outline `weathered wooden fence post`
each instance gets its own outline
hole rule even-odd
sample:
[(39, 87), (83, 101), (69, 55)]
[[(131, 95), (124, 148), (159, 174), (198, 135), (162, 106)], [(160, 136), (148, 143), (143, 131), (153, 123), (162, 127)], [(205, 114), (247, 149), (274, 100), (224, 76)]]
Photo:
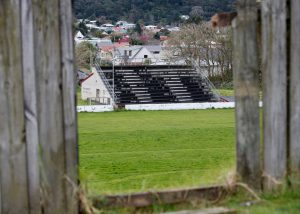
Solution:
[(20, 27), (21, 27), (20, 6), (19, 1), (13, 0), (8, 1), (0, 1), (0, 89), (0, 154), (1, 164), (0, 168), (1, 172), (1, 209), (3, 214), (10, 213), (29, 213), (28, 183), (26, 160), (26, 142), (24, 110), (25, 108), (24, 104), (22, 70), (22, 42), (20, 39), (21, 32)]
[(260, 136), (259, 108), (259, 104), (258, 57), (257, 26), (258, 15), (257, 11), (256, 0), (238, 0), (237, 5), (238, 15), (233, 24), (234, 30), (234, 80), (235, 88), (236, 110), (237, 162), (237, 172), (243, 182), (244, 182), (256, 189), (260, 189), (261, 187)]
[(287, 9), (286, 0), (264, 0), (262, 3), (262, 36), (263, 50), (262, 58), (263, 81), (264, 109), (263, 113), (264, 119), (264, 186), (266, 190), (272, 190), (282, 182), (283, 182), (287, 173), (287, 23)]
[(41, 213), (40, 206), (40, 201), (41, 197), (40, 192), (40, 184), (39, 165), (40, 161), (39, 154), (39, 134), (37, 100), (37, 82), (35, 66), (34, 49), (34, 37), (33, 20), (32, 7), (31, 0), (25, 0), (21, 2), (21, 16), (22, 24), (21, 28), (23, 68), (24, 101), (25, 108), (26, 126), (26, 132), (27, 154), (27, 168), (28, 172), (27, 173), (30, 178), (28, 187), (29, 191), (29, 204), (31, 213)]
[[(299, 38), (300, 30), (299, 26), (300, 20), (300, 2), (297, 0), (265, 0), (261, 1), (262, 38), (262, 63), (263, 85), (263, 134), (264, 138), (263, 143), (264, 150), (262, 158), (264, 163), (262, 174), (257, 171), (259, 167), (259, 133), (257, 101), (257, 77), (254, 75), (257, 69), (257, 57), (260, 55), (256, 49), (256, 34), (255, 25), (257, 17), (255, 5), (256, 0), (239, 0), (237, 6), (238, 12), (238, 16), (234, 24), (234, 67), (236, 96), (237, 110), (236, 108), (237, 124), (237, 156), (238, 160), (237, 164), (238, 172), (244, 181), (252, 186), (256, 186), (254, 182), (260, 183), (258, 178), (263, 177), (264, 190), (269, 191), (281, 189), (282, 184), (288, 184), (287, 180), (288, 178), (293, 187), (300, 187), (300, 86), (300, 42)], [(253, 179), (254, 168), (257, 180)], [(250, 115), (253, 110), (254, 114)]]
[(68, 214), (74, 213), (78, 213), (77, 195), (73, 188), (77, 186), (78, 174), (78, 156), (77, 133), (77, 116), (75, 107), (76, 105), (76, 74), (74, 64), (74, 52), (73, 29), (72, 30), (73, 22), (72, 7), (71, 0), (60, 0), (60, 29), (61, 35), (62, 65), (62, 80), (63, 100), (69, 102), (63, 102), (64, 128), (65, 150), (65, 159), (67, 180), (66, 189), (66, 194), (71, 197), (67, 197), (67, 208)]
[(9, 0), (0, 2), (0, 130), (0, 213), (32, 213), (78, 213), (78, 205), (76, 190), (78, 177), (77, 168), (77, 140), (75, 98), (75, 75), (73, 63), (73, 46), (71, 0), (56, 0), (52, 1), (36, 0)]
[(291, 183), (295, 186), (300, 187), (300, 39), (299, 41), (300, 30), (299, 26), (300, 20), (300, 0), (291, 0), (291, 25), (291, 46), (290, 71), (290, 133), (290, 159)]

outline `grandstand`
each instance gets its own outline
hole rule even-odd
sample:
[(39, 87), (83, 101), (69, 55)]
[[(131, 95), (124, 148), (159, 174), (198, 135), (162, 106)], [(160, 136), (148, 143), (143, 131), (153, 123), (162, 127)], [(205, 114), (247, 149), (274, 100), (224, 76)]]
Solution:
[(116, 104), (120, 105), (131, 104), (178, 103), (207, 102), (212, 102), (217, 101), (218, 98), (212, 92), (209, 82), (204, 78), (191, 66), (175, 65), (142, 65), (134, 66), (129, 66), (101, 67), (97, 66), (97, 70), (104, 82), (108, 82), (113, 89), (108, 91), (114, 93)]

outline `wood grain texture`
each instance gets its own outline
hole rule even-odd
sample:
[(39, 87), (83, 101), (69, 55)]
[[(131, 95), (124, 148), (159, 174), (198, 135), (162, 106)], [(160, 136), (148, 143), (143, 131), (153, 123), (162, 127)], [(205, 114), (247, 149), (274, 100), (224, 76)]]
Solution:
[(27, 155), (27, 165), (29, 185), (28, 188), (30, 200), (29, 202), (31, 214), (41, 214), (40, 197), (40, 177), (39, 165), (40, 161), (39, 154), (39, 136), (37, 100), (36, 79), (36, 75), (34, 53), (35, 47), (34, 42), (32, 4), (31, 0), (21, 0), (22, 34), (22, 42), (23, 50), (22, 48), (23, 58), (23, 70), (24, 92), (25, 113), (26, 131)]
[[(0, 184), (0, 214), (2, 214), (2, 196), (1, 183)], [(1, 169), (0, 171), (0, 180), (1, 178)], [(1, 165), (1, 160), (0, 163)]]
[(261, 189), (261, 174), (260, 151), (260, 135), (259, 112), (259, 102), (258, 69), (258, 60), (257, 25), (257, 21), (258, 17), (257, 12), (256, 1), (245, 0), (241, 0), (237, 2), (238, 15), (234, 23), (234, 80), (235, 89), (236, 111), (236, 130), (237, 152), (237, 172), (242, 181), (246, 183), (253, 188), (257, 189)]
[[(2, 190), (1, 190), (1, 183), (0, 183), (0, 214), (2, 214)], [(0, 169), (0, 182), (2, 178), (1, 178), (2, 176), (1, 176), (1, 169)], [(0, 160), (0, 165), (1, 165), (1, 160)], [(1, 152), (1, 151), (0, 151)], [(1, 154), (1, 153), (0, 154)]]
[(76, 99), (75, 95), (76, 89), (76, 74), (74, 66), (74, 55), (73, 40), (69, 38), (73, 38), (73, 33), (72, 22), (73, 20), (71, 8), (72, 9), (71, 0), (60, 0), (60, 16), (61, 24), (60, 22), (61, 35), (62, 69), (63, 98), (65, 102), (63, 103), (64, 121), (65, 154), (67, 183), (66, 182), (67, 202), (67, 213), (73, 214), (78, 213), (78, 200), (77, 196), (78, 174), (78, 157), (77, 136), (77, 132)]
[(283, 182), (287, 172), (287, 43), (287, 29), (286, 21), (287, 17), (286, 1), (278, 0), (264, 0), (262, 3), (262, 20), (263, 50), (263, 60), (262, 64), (263, 68), (263, 78), (264, 86), (263, 90), (264, 98), (263, 97), (264, 105), (264, 179), (265, 189), (268, 190), (276, 189)]
[(16, 214), (21, 213), (28, 213), (28, 197), (26, 163), (26, 151), (25, 128), (24, 113), (23, 94), (22, 71), (22, 44), (20, 38), (21, 19), (20, 14), (20, 1), (16, 0), (9, 0), (5, 1), (0, 1), (0, 81), (0, 142), (1, 175), (0, 179), (1, 187), (2, 213)]
[(300, 186), (299, 182), (300, 178), (300, 83), (300, 39), (299, 41), (300, 30), (299, 26), (300, 20), (300, 0), (291, 0), (291, 46), (290, 51), (291, 49), (290, 70), (291, 68), (290, 75), (290, 104), (291, 102), (290, 109), (290, 160), (291, 180), (292, 184), (299, 187)]
[(139, 193), (137, 193), (126, 195), (96, 196), (92, 197), (91, 199), (95, 208), (101, 209), (105, 207), (115, 208), (118, 207), (136, 207), (134, 208), (154, 206), (156, 204), (175, 204), (182, 203), (190, 201), (203, 201), (201, 200), (210, 201), (214, 201), (219, 199), (226, 195), (227, 191), (225, 186), (211, 186), (209, 187), (184, 189), (165, 191)]
[(45, 214), (60, 213), (66, 213), (65, 177), (65, 154), (63, 108), (62, 83), (61, 54), (60, 27), (60, 0), (49, 1), (39, 0), (33, 0), (33, 11), (35, 47), (35, 68), (37, 71), (37, 92), (38, 90), (37, 103), (38, 107), (39, 135), (41, 159), (41, 179), (42, 201)]
[(32, 214), (49, 213), (78, 213), (78, 201), (76, 195), (76, 191), (78, 183), (77, 131), (75, 101), (75, 81), (72, 24), (71, 0), (56, 0), (52, 1), (34, 0), (8, 0), (0, 2), (0, 122), (0, 214), (28, 213)]

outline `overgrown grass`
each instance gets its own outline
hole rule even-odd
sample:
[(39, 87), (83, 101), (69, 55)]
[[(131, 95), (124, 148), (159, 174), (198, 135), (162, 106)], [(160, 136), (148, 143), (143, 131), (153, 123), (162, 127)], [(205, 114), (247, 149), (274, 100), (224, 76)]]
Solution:
[(253, 200), (249, 195), (243, 191), (238, 191), (238, 193), (233, 195), (228, 195), (225, 199), (221, 200), (216, 203), (203, 200), (201, 201), (192, 201), (169, 205), (159, 205), (159, 204), (148, 207), (142, 208), (118, 208), (112, 209), (106, 208), (98, 213), (116, 214), (123, 213), (123, 214), (142, 213), (157, 213), (170, 212), (184, 210), (199, 210), (210, 207), (227, 207), (232, 209), (242, 214), (300, 214), (300, 191), (294, 191), (288, 190), (278, 194), (264, 194), (260, 195), (262, 200), (258, 202)]
[[(220, 94), (222, 96), (234, 97), (234, 90), (232, 89), (217, 89), (217, 90)], [(263, 95), (261, 90), (259, 93), (259, 99), (261, 100), (263, 99)]]
[(152, 190), (201, 186), (222, 183), (228, 171), (233, 170), (235, 166), (234, 119), (234, 110), (192, 110), (188, 111), (132, 111), (101, 113), (79, 113), (80, 168), (81, 182), (88, 186), (90, 194), (121, 193), (138, 192)]
[(277, 214), (300, 214), (300, 191), (286, 190), (280, 193), (273, 193), (263, 194), (259, 196), (263, 199), (259, 202), (252, 202), (250, 198), (244, 194), (238, 194), (229, 198), (221, 203), (221, 205), (230, 207), (238, 211), (238, 213), (264, 214), (268, 213)]
[(232, 96), (233, 98), (234, 94), (234, 90), (232, 89), (217, 89), (221, 96)]
[(78, 85), (76, 89), (77, 105), (81, 106), (79, 105), (89, 105), (88, 101), (86, 100), (82, 100), (81, 97), (81, 87), (79, 86)]

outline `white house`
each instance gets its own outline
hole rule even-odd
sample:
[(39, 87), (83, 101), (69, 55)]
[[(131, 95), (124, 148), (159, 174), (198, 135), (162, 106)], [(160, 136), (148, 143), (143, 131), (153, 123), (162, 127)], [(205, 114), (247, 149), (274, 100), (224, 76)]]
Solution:
[(144, 27), (146, 30), (154, 30), (158, 29), (157, 26), (153, 25), (148, 25)]
[(102, 104), (111, 104), (112, 98), (100, 75), (95, 68), (92, 68), (92, 72), (86, 79), (81, 82), (81, 98), (82, 100), (86, 100), (88, 99), (96, 101)]
[(178, 27), (170, 27), (166, 29), (169, 30), (171, 32), (179, 32), (180, 30), (180, 28)]
[(111, 29), (115, 26), (114, 25), (107, 23), (102, 25), (98, 28), (101, 30), (106, 31), (113, 30)]
[(87, 24), (86, 23), (86, 27), (90, 29), (96, 29), (100, 30), (102, 29), (95, 24), (89, 24), (91, 23)]
[(76, 44), (77, 44), (84, 40), (85, 37), (84, 36), (79, 30), (75, 35), (74, 40)]
[(181, 20), (185, 20), (185, 21), (189, 19), (191, 17), (188, 15), (182, 15), (180, 16)]
[(129, 22), (126, 26), (126, 29), (132, 29), (136, 27), (136, 24), (130, 23)]
[(163, 65), (168, 64), (168, 60), (169, 61), (165, 54), (165, 51), (163, 50), (161, 45), (146, 45), (148, 46), (143, 46), (148, 50), (149, 50), (155, 59), (155, 60), (151, 61), (155, 64), (158, 65)]
[(78, 37), (78, 33), (77, 33), (74, 40), (76, 45), (82, 42), (88, 42), (97, 47), (100, 48), (104, 46), (108, 46), (113, 44), (112, 43), (110, 39), (103, 39), (97, 38), (93, 38), (85, 39), (87, 38), (82, 38), (80, 35), (82, 35), (81, 32)]
[(115, 63), (116, 65), (125, 64), (152, 64), (154, 60), (155, 62), (155, 57), (148, 49), (143, 46), (131, 46), (127, 47), (121, 47), (116, 49), (114, 53)]
[(116, 24), (116, 26), (122, 27), (122, 28), (127, 30), (130, 29), (135, 28), (136, 25), (132, 23), (128, 23), (127, 21), (118, 21)]
[(159, 45), (145, 45), (147, 46), (143, 46), (150, 51), (153, 55), (158, 57), (162, 51), (162, 47)]
[(152, 25), (146, 25), (148, 26), (144, 26), (144, 29), (151, 32), (156, 33), (160, 31), (160, 28), (156, 27), (158, 26)]

